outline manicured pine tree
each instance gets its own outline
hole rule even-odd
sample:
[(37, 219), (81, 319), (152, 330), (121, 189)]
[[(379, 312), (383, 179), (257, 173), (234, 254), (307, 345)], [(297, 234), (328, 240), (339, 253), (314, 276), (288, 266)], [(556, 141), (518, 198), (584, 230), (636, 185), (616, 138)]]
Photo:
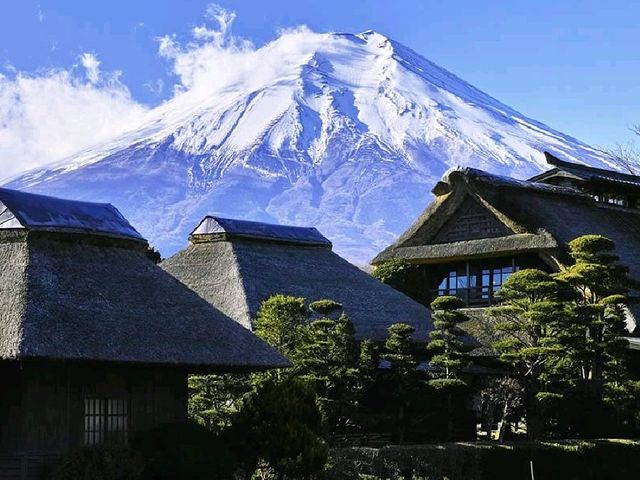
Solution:
[(546, 390), (549, 380), (549, 375), (559, 363), (566, 352), (559, 338), (562, 326), (559, 321), (566, 317), (565, 304), (562, 300), (563, 289), (562, 284), (545, 272), (534, 269), (524, 269), (512, 274), (500, 289), (501, 305), (488, 309), (489, 314), (495, 320), (493, 325), (499, 339), (493, 345), (501, 360), (510, 366), (514, 376), (525, 388), (525, 406), (528, 436), (533, 439), (538, 438), (542, 435), (544, 427), (541, 400), (550, 398), (554, 395)]
[(454, 396), (461, 394), (466, 385), (461, 377), (462, 369), (469, 365), (469, 361), (462, 338), (465, 333), (458, 325), (469, 320), (468, 316), (459, 310), (465, 306), (461, 299), (454, 296), (442, 296), (435, 299), (430, 305), (433, 313), (432, 318), (434, 328), (429, 334), (430, 339), (426, 348), (434, 353), (430, 361), (431, 370), (428, 382), (429, 386), (445, 395), (447, 408), (447, 429), (446, 436), (447, 440), (453, 440), (455, 435), (455, 413), (453, 409)]
[(460, 375), (463, 368), (467, 366), (469, 361), (462, 338), (466, 333), (458, 326), (470, 318), (460, 310), (465, 305), (460, 299), (454, 296), (442, 296), (435, 299), (430, 305), (433, 312), (432, 319), (434, 328), (429, 334), (430, 340), (427, 345), (427, 349), (434, 352), (429, 364), (436, 370), (431, 373), (432, 378), (429, 383), (435, 386), (440, 385), (445, 388), (450, 384), (459, 386), (463, 382)]
[(580, 378), (586, 380), (619, 382), (627, 378), (624, 364), (627, 341), (622, 338), (627, 334), (623, 305), (627, 302), (625, 295), (632, 283), (628, 275), (628, 269), (618, 263), (618, 258), (614, 253), (615, 247), (614, 242), (605, 237), (597, 235), (587, 235), (576, 238), (569, 243), (569, 252), (575, 263), (561, 270), (555, 277), (569, 284), (577, 294), (572, 310), (572, 321), (580, 331), (571, 345)]
[[(338, 433), (344, 433), (355, 417), (361, 392), (359, 378), (359, 345), (355, 338), (355, 330), (348, 316), (344, 312), (335, 320), (325, 317), (313, 321), (309, 326), (306, 342), (300, 346), (300, 374), (315, 385), (319, 403), (323, 416), (326, 434), (329, 437)], [(328, 300), (310, 303), (310, 308), (316, 312), (326, 315), (336, 314), (343, 306)]]
[(393, 394), (396, 400), (397, 413), (398, 441), (401, 445), (404, 441), (407, 420), (405, 416), (411, 394), (417, 383), (418, 374), (417, 369), (418, 363), (414, 351), (413, 335), (415, 331), (414, 327), (401, 323), (395, 323), (388, 328), (388, 335), (385, 345), (385, 350), (382, 358), (390, 363), (389, 377)]

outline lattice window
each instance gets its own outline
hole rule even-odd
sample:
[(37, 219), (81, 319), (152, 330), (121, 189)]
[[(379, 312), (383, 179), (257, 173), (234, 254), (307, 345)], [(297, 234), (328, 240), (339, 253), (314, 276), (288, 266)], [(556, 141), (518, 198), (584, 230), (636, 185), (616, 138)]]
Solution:
[(129, 431), (130, 409), (130, 402), (125, 399), (95, 398), (86, 398), (84, 406), (85, 433), (84, 437), (86, 445), (93, 445), (106, 443), (113, 444), (127, 444)]
[(443, 243), (501, 236), (508, 233), (505, 226), (498, 221), (493, 215), (475, 201), (469, 199), (465, 201), (459, 210), (447, 223), (437, 235), (435, 239), (436, 243), (441, 242)]

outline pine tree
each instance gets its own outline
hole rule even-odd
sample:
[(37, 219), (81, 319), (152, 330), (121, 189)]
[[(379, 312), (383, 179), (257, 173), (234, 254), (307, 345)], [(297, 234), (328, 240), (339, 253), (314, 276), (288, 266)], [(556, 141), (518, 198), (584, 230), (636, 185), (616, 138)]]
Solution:
[(446, 437), (449, 441), (455, 438), (455, 421), (456, 414), (453, 407), (454, 396), (462, 393), (466, 385), (461, 376), (462, 369), (468, 365), (469, 361), (462, 338), (465, 333), (458, 325), (469, 320), (467, 315), (459, 310), (465, 305), (460, 299), (454, 296), (442, 296), (435, 299), (431, 305), (434, 329), (429, 333), (430, 340), (427, 346), (428, 350), (435, 352), (430, 361), (431, 370), (428, 385), (444, 394), (446, 402), (447, 414), (447, 428)]
[(414, 353), (414, 343), (412, 337), (415, 331), (414, 327), (401, 323), (395, 323), (388, 328), (388, 337), (385, 343), (385, 351), (382, 358), (390, 363), (389, 377), (391, 381), (391, 387), (396, 400), (398, 433), (398, 440), (401, 445), (404, 441), (407, 422), (405, 416), (411, 393), (417, 382), (417, 370), (418, 362)]
[(610, 428), (610, 421), (599, 421), (599, 417), (606, 417), (606, 411), (612, 407), (617, 413), (618, 426), (624, 416), (635, 410), (634, 405), (639, 397), (638, 384), (630, 381), (626, 366), (627, 354), (625, 337), (629, 334), (626, 327), (624, 307), (627, 301), (625, 294), (635, 283), (629, 278), (628, 269), (618, 263), (614, 242), (605, 237), (597, 235), (584, 235), (569, 242), (569, 252), (575, 263), (561, 270), (555, 277), (570, 285), (576, 295), (571, 310), (571, 320), (575, 333), (567, 348), (577, 379), (571, 386), (576, 392), (570, 391), (573, 397), (578, 397), (586, 403), (586, 407), (598, 413), (587, 422), (576, 419), (569, 423), (575, 429), (590, 435), (597, 434)]
[(551, 275), (537, 269), (526, 269), (513, 273), (500, 289), (501, 305), (488, 310), (489, 315), (495, 319), (494, 327), (500, 339), (493, 345), (502, 361), (510, 365), (513, 375), (525, 388), (525, 403), (527, 426), (527, 431), (530, 438), (538, 438), (542, 433), (544, 427), (541, 400), (552, 398), (555, 394), (546, 390), (550, 380), (550, 372), (555, 372), (554, 368), (561, 363), (564, 350), (560, 340), (562, 320), (566, 315), (562, 284), (555, 280)]
[(299, 347), (304, 341), (307, 331), (307, 324), (309, 317), (309, 312), (305, 305), (305, 298), (282, 295), (274, 295), (262, 303), (257, 315), (254, 333), (260, 337), (287, 357), (293, 364), (295, 368), (299, 362)]
[(189, 402), (188, 409), (189, 417), (210, 430), (216, 430), (228, 426), (231, 417), (241, 406), (246, 397), (253, 390), (249, 375), (243, 374), (210, 374), (208, 375), (190, 375), (188, 380), (189, 396)]
[(434, 386), (460, 385), (462, 382), (460, 373), (463, 368), (468, 365), (469, 361), (462, 338), (466, 333), (458, 326), (469, 319), (467, 315), (459, 310), (465, 306), (459, 298), (452, 296), (442, 296), (435, 299), (430, 306), (433, 312), (432, 319), (434, 328), (429, 334), (430, 340), (427, 346), (428, 350), (435, 352), (430, 361), (430, 365), (436, 370), (430, 374), (433, 379), (429, 382)]
[(355, 417), (361, 392), (358, 369), (360, 349), (355, 337), (355, 330), (348, 316), (342, 313), (338, 319), (321, 318), (312, 322), (309, 327), (305, 343), (300, 346), (300, 375), (311, 382), (315, 387), (322, 413), (327, 436), (344, 433)]
[(626, 378), (624, 363), (626, 342), (622, 337), (628, 334), (625, 323), (624, 306), (627, 300), (625, 294), (632, 283), (628, 276), (628, 269), (617, 263), (618, 258), (614, 253), (615, 245), (610, 239), (597, 235), (587, 235), (576, 238), (569, 243), (569, 252), (574, 261), (574, 265), (564, 268), (555, 277), (568, 283), (578, 295), (572, 309), (572, 321), (579, 330), (576, 340), (571, 346), (578, 369), (578, 375), (583, 380), (611, 381), (615, 382)]

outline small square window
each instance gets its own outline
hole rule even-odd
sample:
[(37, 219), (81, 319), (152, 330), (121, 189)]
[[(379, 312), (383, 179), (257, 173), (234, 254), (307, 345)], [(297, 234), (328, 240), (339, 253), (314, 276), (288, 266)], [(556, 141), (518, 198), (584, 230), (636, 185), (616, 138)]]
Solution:
[(95, 445), (104, 443), (126, 445), (128, 441), (129, 425), (129, 418), (130, 402), (125, 399), (99, 398), (85, 398), (84, 407), (84, 441), (85, 445)]

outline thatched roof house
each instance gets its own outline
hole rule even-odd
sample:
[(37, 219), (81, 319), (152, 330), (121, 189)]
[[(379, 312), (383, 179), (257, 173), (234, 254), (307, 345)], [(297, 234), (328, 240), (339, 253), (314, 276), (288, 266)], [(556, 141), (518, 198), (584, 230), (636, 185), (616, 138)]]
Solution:
[(70, 201), (0, 189), (0, 376), (3, 380), (3, 392), (0, 398), (0, 470), (2, 478), (32, 478), (43, 460), (80, 445), (108, 442), (126, 443), (131, 434), (163, 423), (185, 421), (187, 412), (187, 372), (216, 372), (241, 371), (288, 366), (288, 362), (280, 354), (168, 274), (147, 257), (148, 244), (112, 205)]
[(0, 358), (21, 360), (34, 358), (113, 361), (155, 364), (179, 364), (207, 368), (261, 368), (287, 365), (285, 360), (276, 352), (177, 281), (146, 257), (147, 243), (112, 205), (76, 202), (0, 189), (0, 293)]
[(424, 307), (365, 273), (333, 252), (329, 241), (314, 228), (294, 227), (212, 217), (206, 217), (189, 236), (190, 246), (163, 262), (160, 266), (212, 304), (244, 326), (250, 328), (262, 301), (277, 293), (305, 297), (309, 302), (327, 298), (341, 303), (354, 324), (358, 336), (384, 341), (389, 325), (399, 322), (407, 323), (416, 327), (416, 338), (425, 340), (430, 324), (430, 313)]
[[(571, 164), (552, 158), (556, 165), (555, 174), (543, 174), (529, 181), (521, 181), (470, 168), (452, 169), (433, 188), (436, 198), (410, 228), (392, 245), (380, 253), (372, 262), (375, 266), (389, 259), (404, 259), (422, 267), (426, 284), (425, 291), (431, 295), (454, 294), (466, 300), (469, 306), (481, 307), (491, 303), (493, 296), (510, 273), (520, 268), (535, 267), (553, 271), (568, 260), (566, 245), (571, 240), (584, 234), (601, 234), (613, 240), (622, 263), (628, 266), (632, 277), (640, 280), (640, 210), (633, 199), (640, 193), (640, 178)], [(640, 304), (632, 303), (630, 307), (635, 318), (640, 319)], [(566, 180), (572, 176), (573, 180), (567, 185)]]

